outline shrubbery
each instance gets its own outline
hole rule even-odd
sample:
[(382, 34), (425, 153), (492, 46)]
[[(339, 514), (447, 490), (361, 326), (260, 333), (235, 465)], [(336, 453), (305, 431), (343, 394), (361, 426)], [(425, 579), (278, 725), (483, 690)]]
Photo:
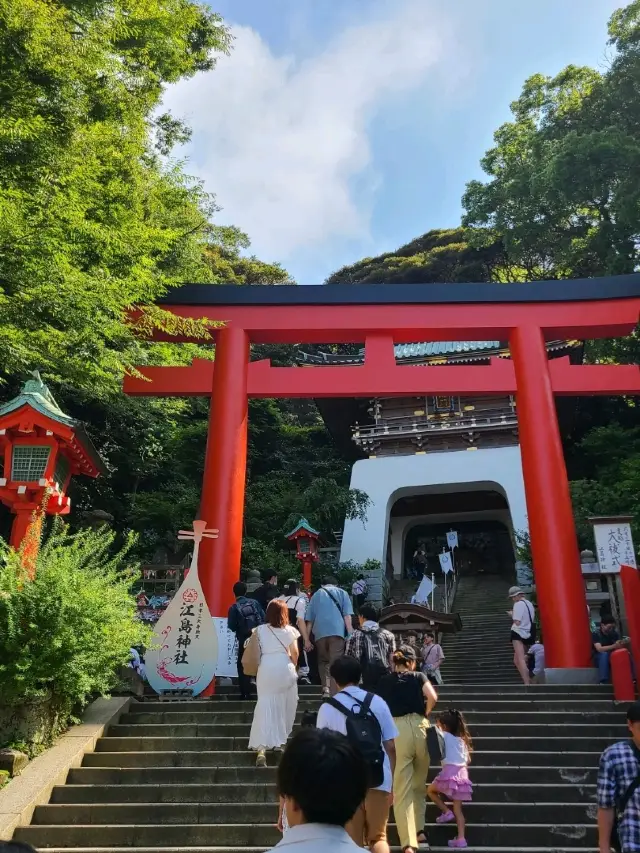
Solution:
[(127, 662), (131, 646), (148, 640), (148, 630), (134, 619), (135, 605), (130, 587), (138, 572), (129, 557), (133, 539), (116, 548), (114, 533), (106, 529), (68, 533), (61, 524), (54, 523), (52, 531), (42, 544), (38, 557), (35, 577), (31, 581), (21, 564), (20, 555), (0, 542), (0, 700), (3, 705), (22, 705), (49, 699), (58, 714), (70, 714), (96, 694), (107, 692), (117, 683), (117, 669)]

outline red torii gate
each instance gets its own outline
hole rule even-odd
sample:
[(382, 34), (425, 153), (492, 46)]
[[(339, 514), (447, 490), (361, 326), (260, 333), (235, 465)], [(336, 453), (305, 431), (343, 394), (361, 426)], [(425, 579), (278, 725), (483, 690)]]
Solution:
[[(212, 616), (224, 616), (233, 600), (232, 586), (239, 576), (243, 526), (249, 397), (352, 397), (515, 393), (537, 591), (548, 666), (566, 680), (580, 680), (591, 666), (589, 629), (570, 494), (553, 396), (640, 394), (640, 368), (636, 365), (571, 365), (568, 358), (548, 361), (544, 340), (609, 338), (628, 334), (635, 328), (640, 312), (640, 273), (610, 278), (504, 284), (273, 286), (237, 286), (189, 284), (170, 292), (160, 303), (178, 317), (223, 321), (225, 326), (214, 330), (216, 361), (196, 360), (188, 367), (139, 367), (145, 379), (126, 377), (124, 387), (126, 394), (154, 396), (211, 396), (211, 403), (200, 512), (200, 517), (221, 531), (218, 539), (202, 543), (200, 559), (202, 583)], [(398, 367), (394, 357), (394, 344), (426, 340), (507, 340), (513, 360), (492, 359), (489, 366)], [(266, 361), (250, 362), (250, 343), (356, 343), (365, 341), (364, 365), (278, 368)]]

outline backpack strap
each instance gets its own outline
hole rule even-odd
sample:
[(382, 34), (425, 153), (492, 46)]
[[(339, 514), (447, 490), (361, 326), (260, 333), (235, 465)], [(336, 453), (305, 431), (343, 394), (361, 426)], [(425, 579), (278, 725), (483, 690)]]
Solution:
[(343, 694), (356, 703), (360, 710), (356, 711), (352, 708), (348, 708), (340, 702), (334, 697), (328, 697), (323, 702), (338, 710), (346, 716), (354, 718), (363, 715), (365, 716), (369, 714), (374, 717), (376, 717), (370, 709), (371, 704), (374, 694), (370, 692), (366, 693), (365, 698), (361, 701), (345, 691), (341, 691)]
[(640, 788), (640, 749), (633, 743), (632, 747), (637, 760), (638, 760), (639, 772), (635, 779), (631, 783), (625, 792), (620, 802), (619, 812), (621, 818), (628, 805), (631, 798), (635, 793), (638, 788)]

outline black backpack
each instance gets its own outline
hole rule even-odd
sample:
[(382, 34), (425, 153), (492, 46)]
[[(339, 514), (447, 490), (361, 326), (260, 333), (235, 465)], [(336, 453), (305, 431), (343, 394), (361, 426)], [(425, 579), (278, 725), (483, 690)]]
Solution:
[(375, 690), (381, 677), (385, 675), (389, 672), (389, 664), (386, 655), (386, 645), (382, 639), (380, 627), (374, 631), (362, 631), (363, 637), (363, 642), (361, 659), (362, 677), (362, 683), (365, 690)]
[(361, 752), (369, 768), (369, 787), (376, 788), (382, 784), (384, 779), (384, 761), (385, 753), (382, 744), (382, 734), (380, 725), (377, 718), (369, 708), (374, 697), (373, 693), (368, 692), (361, 702), (349, 694), (345, 693), (348, 698), (357, 703), (357, 709), (350, 710), (333, 697), (325, 701), (346, 716), (346, 731), (348, 740)]
[(262, 623), (257, 607), (253, 601), (247, 599), (240, 603), (236, 603), (238, 615), (238, 634), (244, 636), (250, 636), (252, 630)]
[[(614, 819), (610, 840), (610, 846), (619, 853), (622, 853), (622, 848), (619, 836), (619, 824), (630, 801), (638, 788), (640, 788), (640, 772), (628, 787), (615, 810)], [(640, 750), (632, 743), (633, 750), (638, 762), (639, 772), (640, 770)]]

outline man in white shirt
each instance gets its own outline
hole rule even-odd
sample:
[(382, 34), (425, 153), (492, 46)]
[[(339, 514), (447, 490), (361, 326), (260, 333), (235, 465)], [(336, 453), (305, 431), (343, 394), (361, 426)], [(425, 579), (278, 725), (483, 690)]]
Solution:
[(532, 634), (535, 616), (534, 606), (528, 601), (520, 587), (514, 586), (509, 589), (508, 596), (513, 602), (513, 609), (507, 612), (512, 618), (511, 639), (514, 650), (514, 664), (521, 676), (525, 685), (530, 685), (530, 676), (526, 656), (526, 648), (532, 644), (533, 640)]
[[(331, 676), (337, 684), (339, 691), (333, 698), (348, 710), (359, 710), (367, 696), (371, 696), (370, 711), (378, 722), (381, 734), (381, 745), (384, 752), (383, 781), (379, 787), (368, 790), (362, 806), (356, 813), (349, 828), (352, 839), (359, 845), (365, 844), (373, 853), (390, 853), (386, 835), (391, 799), (392, 783), (396, 757), (394, 740), (398, 735), (398, 730), (386, 702), (379, 696), (370, 694), (358, 686), (361, 676), (361, 665), (355, 657), (345, 656), (335, 660), (331, 666)], [(317, 727), (329, 729), (343, 734), (347, 734), (347, 715), (325, 701), (318, 712)]]
[(361, 847), (355, 844), (345, 829), (345, 825), (351, 820), (365, 798), (367, 782), (367, 767), (363, 756), (344, 736), (332, 731), (313, 728), (303, 728), (294, 735), (287, 745), (278, 768), (278, 791), (286, 813), (288, 828), (280, 842), (272, 849), (284, 853), (361, 853)]

